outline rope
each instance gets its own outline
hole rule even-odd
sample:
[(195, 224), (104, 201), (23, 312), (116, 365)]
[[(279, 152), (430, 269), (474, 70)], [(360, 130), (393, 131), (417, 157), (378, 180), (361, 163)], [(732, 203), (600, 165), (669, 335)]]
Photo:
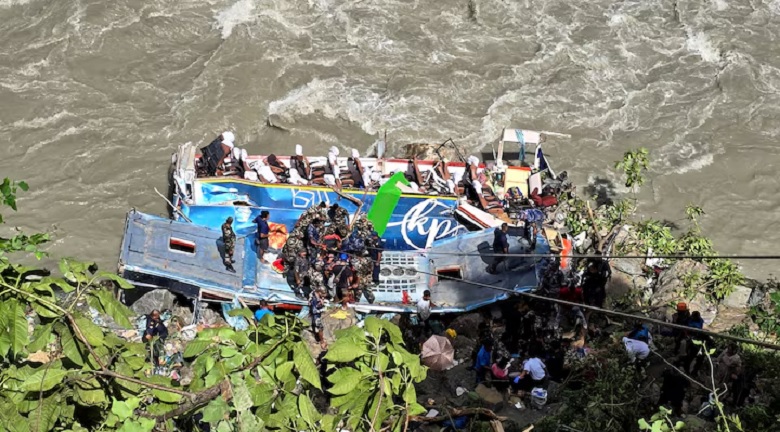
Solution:
[[(641, 315), (635, 315), (627, 313), (605, 309), (594, 306), (571, 302), (564, 300), (547, 297), (527, 292), (520, 292), (510, 289), (454, 277), (438, 274), (423, 271), (398, 265), (386, 265), (386, 267), (392, 267), (405, 269), (410, 269), (416, 272), (430, 276), (457, 281), (479, 287), (492, 289), (526, 297), (537, 300), (552, 302), (558, 304), (590, 310), (607, 315), (611, 315), (643, 322), (651, 323), (670, 328), (674, 328), (693, 333), (703, 334), (719, 338), (757, 346), (777, 351), (780, 351), (780, 345), (740, 337), (723, 333), (719, 333), (687, 326), (667, 322)], [(358, 256), (348, 252), (340, 252), (353, 256)], [(493, 254), (499, 256), (504, 254)], [(507, 254), (508, 257), (513, 254)]]

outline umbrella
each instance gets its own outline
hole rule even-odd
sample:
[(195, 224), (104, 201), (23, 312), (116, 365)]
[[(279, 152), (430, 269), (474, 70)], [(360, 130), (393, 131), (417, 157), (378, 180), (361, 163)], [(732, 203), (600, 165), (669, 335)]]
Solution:
[(454, 365), (454, 349), (448, 339), (444, 337), (433, 335), (423, 344), (422, 351), (422, 362), (431, 369), (440, 371), (448, 368)]

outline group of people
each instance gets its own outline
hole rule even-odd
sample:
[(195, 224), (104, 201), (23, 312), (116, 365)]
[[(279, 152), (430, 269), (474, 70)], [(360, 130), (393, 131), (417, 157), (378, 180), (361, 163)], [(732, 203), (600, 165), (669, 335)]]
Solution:
[(374, 300), (372, 287), (379, 283), (380, 264), (383, 247), (382, 240), (364, 214), (358, 215), (350, 224), (348, 211), (336, 203), (329, 206), (323, 202), (304, 211), (291, 232), (282, 250), (282, 255), (288, 275), (288, 281), (296, 294), (302, 297), (322, 296), (323, 299), (334, 299), (342, 303), (345, 308), (348, 303), (356, 301), (362, 296), (371, 304)]
[(312, 164), (303, 153), (302, 145), (295, 145), (295, 155), (289, 156), (289, 163), (285, 164), (273, 153), (261, 159), (250, 159), (246, 150), (235, 146), (235, 136), (230, 130), (221, 134), (207, 146), (201, 149), (202, 156), (197, 163), (196, 167), (199, 176), (233, 176), (266, 183), (286, 183), (296, 185), (326, 185), (338, 188), (345, 186), (360, 189), (380, 184), (382, 176), (363, 168), (358, 150), (352, 149), (351, 155), (347, 160), (345, 170), (340, 165), (338, 159), (340, 151), (335, 145), (331, 147), (323, 164)]
[[(303, 153), (303, 147), (299, 144), (295, 146), (295, 154), (289, 156), (289, 162), (285, 164), (277, 155), (271, 154), (263, 158), (249, 158), (246, 149), (235, 147), (235, 134), (227, 130), (221, 134), (207, 146), (201, 149), (202, 156), (198, 161), (196, 167), (199, 176), (234, 176), (264, 183), (284, 183), (296, 185), (325, 185), (340, 189), (344, 187), (359, 189), (376, 189), (389, 179), (393, 173), (385, 174), (363, 166), (359, 152), (353, 148), (344, 165), (339, 162), (340, 149), (335, 146), (331, 146), (323, 163), (311, 163)], [(471, 203), (487, 211), (503, 211), (503, 204), (496, 196), (489, 185), (489, 171), (482, 167), (479, 158), (470, 155), (465, 162), (465, 170), (450, 172), (445, 161), (441, 160), (431, 166), (419, 166), (416, 159), (410, 159), (403, 173), (413, 192), (432, 193), (446, 195), (465, 195)]]

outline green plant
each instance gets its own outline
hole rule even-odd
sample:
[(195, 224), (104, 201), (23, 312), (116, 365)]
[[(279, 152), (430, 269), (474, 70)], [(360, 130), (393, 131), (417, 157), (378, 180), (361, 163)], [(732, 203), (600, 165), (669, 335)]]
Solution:
[(688, 299), (694, 297), (702, 281), (702, 277), (700, 272), (696, 271), (692, 271), (683, 275), (681, 279), (684, 288), (683, 293), (684, 297)]
[(636, 234), (641, 243), (645, 245), (645, 249), (651, 248), (654, 254), (666, 255), (675, 254), (678, 250), (678, 245), (677, 241), (672, 233), (670, 228), (657, 220), (649, 219), (636, 224)]
[(624, 153), (622, 160), (615, 163), (615, 168), (622, 171), (626, 178), (625, 186), (631, 189), (636, 194), (637, 189), (644, 184), (645, 180), (644, 173), (649, 167), (649, 151), (645, 148), (640, 148), (635, 150), (631, 150)]
[(692, 204), (688, 204), (685, 209), (686, 216), (691, 223), (693, 223), (696, 229), (699, 230), (699, 226), (698, 219), (701, 216), (705, 214), (702, 208), (698, 206)]
[[(187, 344), (183, 356), (191, 361), (192, 381), (182, 385), (165, 376), (150, 375), (152, 365), (144, 343), (127, 341), (94, 321), (90, 308), (111, 319), (120, 327), (132, 328), (133, 313), (117, 300), (112, 288), (129, 289), (133, 287), (115, 274), (100, 272), (95, 265), (68, 259), (59, 262), (63, 277), (41, 276), (42, 270), (11, 263), (5, 248), (0, 251), (4, 264), (0, 274), (0, 425), (15, 432), (71, 431), (140, 432), (174, 429), (174, 421), (187, 422), (197, 413), (217, 431), (295, 430), (332, 431), (343, 427), (355, 432), (385, 430), (397, 432), (405, 429), (408, 417), (426, 411), (417, 403), (414, 385), (424, 379), (428, 370), (404, 348), (400, 330), (391, 323), (373, 318), (366, 319), (364, 328), (351, 328), (337, 333), (337, 338), (327, 355), (331, 369), (332, 412), (326, 412), (321, 401), (323, 382), (301, 335), (302, 324), (297, 318), (271, 317), (258, 326), (247, 309), (230, 312), (247, 318), (251, 326), (242, 332), (228, 328), (205, 329)], [(15, 189), (3, 189), (6, 205)], [(21, 249), (14, 247), (12, 251), (24, 250), (32, 243), (22, 239)]]
[(720, 258), (715, 259), (708, 259), (704, 261), (710, 269), (710, 273), (709, 278), (712, 284), (711, 293), (715, 299), (722, 299), (730, 295), (736, 287), (744, 282), (744, 276), (740, 271), (738, 266), (731, 260)]
[(680, 421), (673, 422), (670, 417), (672, 411), (662, 406), (661, 405), (658, 412), (651, 417), (649, 421), (643, 419), (639, 419), (638, 422), (639, 429), (643, 431), (660, 432), (667, 432), (684, 430), (685, 426), (685, 423)]

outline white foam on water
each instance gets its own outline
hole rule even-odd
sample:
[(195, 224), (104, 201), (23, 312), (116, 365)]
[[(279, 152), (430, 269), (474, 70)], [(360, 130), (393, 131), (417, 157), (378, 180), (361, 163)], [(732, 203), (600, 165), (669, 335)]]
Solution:
[(215, 17), (216, 21), (216, 27), (221, 29), (222, 38), (226, 39), (230, 37), (235, 27), (244, 24), (253, 22), (256, 18), (254, 0), (238, 0), (227, 8), (217, 13)]
[(24, 5), (29, 3), (33, 0), (0, 0), (0, 8), (11, 8), (9, 7)]
[(713, 10), (718, 11), (725, 11), (729, 6), (726, 0), (710, 0)]
[(780, 0), (774, 0), (768, 3), (768, 8), (771, 13), (775, 15), (780, 15)]
[(717, 63), (721, 61), (722, 55), (721, 51), (715, 46), (707, 35), (703, 32), (696, 32), (688, 31), (685, 45), (688, 50), (699, 55), (703, 60), (712, 63)]
[(28, 120), (25, 119), (19, 120), (11, 124), (11, 127), (17, 129), (39, 129), (51, 126), (57, 123), (62, 119), (73, 116), (70, 112), (64, 110), (47, 117), (38, 117)]

